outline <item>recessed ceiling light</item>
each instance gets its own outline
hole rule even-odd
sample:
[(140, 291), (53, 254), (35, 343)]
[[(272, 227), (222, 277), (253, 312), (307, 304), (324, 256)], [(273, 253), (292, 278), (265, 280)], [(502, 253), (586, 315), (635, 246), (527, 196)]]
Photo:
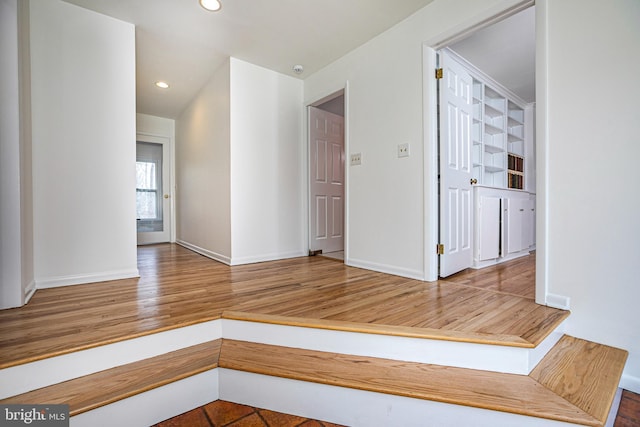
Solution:
[(201, 6), (207, 10), (210, 11), (217, 11), (221, 9), (221, 2), (218, 0), (199, 0)]
[(167, 89), (169, 88), (169, 84), (163, 81), (158, 81), (154, 84), (158, 87), (163, 89)]

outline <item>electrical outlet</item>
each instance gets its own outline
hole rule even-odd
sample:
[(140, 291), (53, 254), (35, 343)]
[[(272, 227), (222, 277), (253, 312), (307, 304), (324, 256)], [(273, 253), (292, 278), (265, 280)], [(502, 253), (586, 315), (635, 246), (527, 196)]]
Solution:
[(398, 158), (404, 157), (408, 157), (410, 153), (409, 148), (409, 144), (407, 143), (402, 143), (404, 144), (399, 144), (397, 150), (398, 150), (397, 153)]
[(351, 166), (360, 165), (361, 165), (362, 157), (361, 153), (354, 153), (356, 154), (351, 154), (350, 158), (350, 162)]

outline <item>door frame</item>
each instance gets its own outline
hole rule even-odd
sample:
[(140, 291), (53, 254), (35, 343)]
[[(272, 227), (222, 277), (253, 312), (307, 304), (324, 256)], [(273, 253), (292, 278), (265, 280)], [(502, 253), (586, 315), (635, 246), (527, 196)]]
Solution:
[(176, 223), (175, 212), (175, 183), (174, 178), (175, 174), (174, 147), (173, 140), (170, 136), (156, 134), (145, 132), (136, 132), (136, 142), (143, 142), (161, 144), (163, 147), (163, 177), (166, 173), (168, 182), (168, 188), (163, 188), (163, 194), (169, 194), (169, 209), (170, 219), (167, 225), (170, 227), (169, 238), (169, 243), (175, 243), (176, 239), (176, 231), (175, 227)]
[(344, 151), (345, 155), (344, 178), (343, 235), (344, 233), (344, 263), (349, 265), (349, 153), (349, 83), (347, 80), (343, 85), (335, 88), (322, 95), (314, 97), (304, 102), (305, 117), (304, 130), (305, 134), (303, 151), (306, 182), (305, 194), (303, 198), (306, 210), (305, 232), (302, 234), (306, 237), (303, 246), (305, 253), (309, 250), (311, 238), (311, 208), (309, 200), (311, 192), (311, 182), (310, 178), (311, 162), (311, 154), (309, 150), (310, 142), (310, 107), (316, 107), (340, 96), (344, 96)]
[(437, 85), (433, 72), (437, 67), (436, 51), (464, 38), (474, 32), (506, 18), (536, 4), (536, 149), (537, 153), (536, 162), (536, 245), (537, 249), (536, 264), (536, 303), (544, 305), (554, 305), (548, 291), (548, 255), (547, 248), (548, 186), (546, 169), (548, 161), (547, 108), (547, 38), (546, 0), (506, 0), (487, 10), (470, 22), (448, 29), (436, 36), (423, 42), (423, 98), (424, 124), (423, 128), (424, 154), (424, 209), (425, 215), (424, 226), (424, 280), (429, 281), (436, 281), (438, 277), (438, 257), (436, 248), (438, 243), (438, 215), (432, 215), (438, 212), (438, 124)]

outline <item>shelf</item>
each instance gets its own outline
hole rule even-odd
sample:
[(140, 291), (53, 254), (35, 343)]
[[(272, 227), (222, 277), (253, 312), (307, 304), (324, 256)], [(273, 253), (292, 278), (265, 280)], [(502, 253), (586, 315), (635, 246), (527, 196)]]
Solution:
[(523, 138), (520, 137), (511, 133), (508, 133), (508, 142), (516, 142), (523, 141)]
[(508, 126), (511, 127), (522, 126), (525, 125), (521, 122), (510, 116), (508, 116)]
[(520, 171), (512, 170), (513, 169), (508, 169), (508, 172), (511, 174), (517, 175), (524, 176), (524, 172)]
[(505, 116), (504, 112), (501, 111), (487, 104), (485, 104), (485, 115), (489, 116), (490, 117), (496, 117)]
[(500, 134), (504, 133), (504, 130), (489, 124), (485, 123), (485, 132), (492, 135)]
[(484, 149), (486, 152), (493, 153), (500, 153), (505, 152), (505, 149), (502, 147), (484, 143)]
[(487, 165), (485, 167), (485, 172), (494, 173), (499, 172), (503, 172), (506, 170), (502, 167), (500, 167)]

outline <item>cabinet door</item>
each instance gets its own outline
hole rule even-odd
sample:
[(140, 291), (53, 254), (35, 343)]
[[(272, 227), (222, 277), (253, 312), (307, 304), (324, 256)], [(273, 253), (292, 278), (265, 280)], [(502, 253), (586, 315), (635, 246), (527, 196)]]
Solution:
[(494, 197), (488, 197), (482, 196), (478, 202), (478, 228), (477, 232), (478, 244), (478, 260), (482, 261), (499, 258), (500, 245), (500, 198)]
[(526, 250), (532, 246), (534, 241), (534, 204), (533, 200), (529, 199), (525, 199), (523, 202), (524, 212), (523, 210), (522, 237), (522, 250)]
[(506, 254), (510, 254), (518, 252), (523, 249), (523, 219), (525, 207), (524, 201), (525, 203), (529, 200), (523, 199), (506, 198), (506, 203)]

